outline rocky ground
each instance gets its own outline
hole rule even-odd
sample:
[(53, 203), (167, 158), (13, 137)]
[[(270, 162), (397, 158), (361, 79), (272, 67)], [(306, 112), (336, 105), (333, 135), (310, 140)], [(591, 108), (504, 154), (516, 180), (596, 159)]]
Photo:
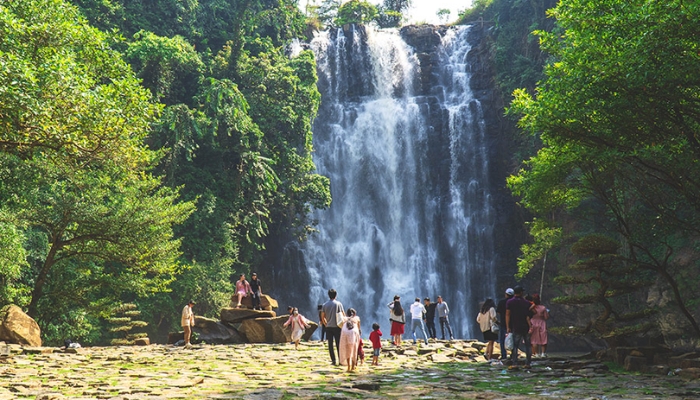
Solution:
[(370, 366), (371, 350), (367, 348), (368, 361), (354, 373), (346, 373), (344, 367), (331, 366), (325, 345), (318, 342), (302, 343), (297, 352), (292, 345), (197, 345), (190, 349), (160, 345), (137, 347), (98, 347), (70, 349), (3, 347), (3, 353), (11, 353), (0, 357), (0, 399), (25, 398), (48, 399), (76, 398), (103, 399), (207, 398), (216, 399), (373, 399), (448, 399), (455, 398), (478, 399), (700, 399), (700, 380), (685, 380), (680, 377), (632, 374), (623, 372), (596, 361), (569, 357), (551, 357), (546, 360), (536, 360), (531, 370), (509, 370), (501, 365), (487, 363), (478, 353), (481, 343), (470, 341), (453, 341), (417, 346), (407, 345), (399, 350), (387, 344), (378, 367)]

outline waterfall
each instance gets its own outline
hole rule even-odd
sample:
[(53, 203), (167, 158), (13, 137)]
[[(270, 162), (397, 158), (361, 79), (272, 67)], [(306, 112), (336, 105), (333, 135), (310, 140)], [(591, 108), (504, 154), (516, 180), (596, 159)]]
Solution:
[[(321, 304), (327, 300), (327, 290), (334, 287), (345, 308), (356, 308), (365, 328), (376, 322), (389, 332), (387, 305), (397, 293), (407, 307), (416, 298), (442, 296), (451, 309), (450, 319), (455, 337), (475, 337), (477, 330), (475, 319), (479, 303), (495, 294), (494, 206), (492, 202), (488, 150), (481, 104), (475, 99), (470, 86), (470, 66), (466, 60), (471, 47), (467, 41), (468, 27), (446, 29), (435, 55), (438, 67), (432, 71), (423, 70), (418, 56), (396, 31), (375, 31), (358, 27), (320, 32), (310, 44), (316, 55), (322, 103), (314, 127), (314, 159), (319, 173), (330, 177), (333, 202), (329, 210), (316, 211), (312, 218), (318, 221), (317, 230), (301, 248), (310, 283), (308, 296), (311, 304)], [(431, 73), (432, 84), (428, 93), (419, 89), (422, 74)]]

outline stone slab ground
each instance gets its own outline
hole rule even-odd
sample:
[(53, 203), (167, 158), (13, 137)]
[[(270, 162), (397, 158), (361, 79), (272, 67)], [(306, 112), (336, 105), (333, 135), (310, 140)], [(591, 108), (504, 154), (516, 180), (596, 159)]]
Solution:
[[(673, 376), (660, 376), (624, 373), (592, 360), (557, 357), (535, 361), (531, 370), (508, 370), (504, 366), (488, 364), (474, 349), (481, 346), (469, 341), (453, 341), (415, 347), (408, 345), (399, 350), (387, 344), (378, 367), (369, 366), (369, 360), (354, 373), (346, 373), (343, 368), (330, 365), (326, 344), (315, 342), (303, 343), (296, 352), (291, 345), (244, 344), (240, 345), (199, 345), (190, 349), (161, 345), (137, 347), (93, 347), (77, 349), (71, 353), (48, 348), (32, 349), (12, 348), (9, 355), (0, 357), (0, 399), (30, 398), (43, 400), (70, 398), (99, 399), (457, 399), (700, 399), (700, 382)], [(368, 347), (365, 354), (372, 355)]]

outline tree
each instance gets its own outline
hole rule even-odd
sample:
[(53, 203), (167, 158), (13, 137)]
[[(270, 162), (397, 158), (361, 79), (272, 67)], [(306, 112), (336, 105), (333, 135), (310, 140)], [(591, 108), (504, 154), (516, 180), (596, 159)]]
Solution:
[(381, 6), (379, 7), (376, 19), (380, 27), (384, 28), (399, 27), (404, 19), (404, 13), (411, 7), (411, 0), (384, 0)]
[(448, 22), (451, 13), (451, 9), (442, 8), (437, 11), (436, 14), (440, 21), (444, 24)]
[[(118, 52), (108, 49), (106, 36), (85, 23), (75, 8), (59, 0), (29, 0), (0, 7), (0, 61), (5, 65), (0, 70), (0, 154), (0, 171), (6, 171), (0, 196), (3, 212), (15, 214), (15, 227), (42, 234), (46, 253), (37, 252), (31, 267), (31, 299), (28, 305), (29, 315), (40, 316), (44, 290), (52, 275), (77, 261), (96, 267), (83, 273), (95, 274), (122, 284), (122, 291), (140, 295), (166, 289), (166, 285), (178, 271), (179, 240), (173, 240), (172, 227), (185, 219), (192, 210), (192, 203), (177, 203), (177, 190), (160, 187), (160, 181), (148, 172), (158, 155), (146, 147), (143, 141), (158, 110)], [(48, 310), (53, 304), (43, 303)]]
[(335, 25), (340, 26), (348, 24), (365, 24), (373, 20), (377, 14), (377, 8), (373, 5), (365, 1), (351, 0), (339, 6), (337, 17), (335, 21)]
[(603, 206), (603, 218), (609, 218), (607, 228), (625, 238), (625, 249), (637, 269), (651, 271), (666, 282), (678, 308), (688, 321), (696, 336), (700, 336), (700, 328), (688, 307), (687, 299), (693, 287), (681, 278), (687, 268), (697, 268), (696, 264), (682, 265), (675, 256), (679, 252), (694, 248), (700, 224), (700, 141), (700, 80), (695, 72), (700, 66), (700, 43), (697, 38), (699, 6), (681, 1), (659, 2), (640, 0), (631, 2), (613, 1), (570, 0), (561, 2), (551, 13), (556, 19), (561, 29), (551, 33), (539, 32), (542, 46), (554, 59), (546, 67), (546, 79), (538, 85), (536, 98), (524, 90), (517, 90), (510, 111), (522, 114), (520, 125), (541, 139), (544, 146), (509, 183), (528, 208), (540, 215), (562, 208), (572, 210), (592, 200)]
[[(586, 305), (596, 305), (598, 310), (596, 317), (585, 326), (574, 328), (576, 333), (581, 334), (592, 333), (614, 344), (625, 337), (648, 331), (653, 328), (655, 324), (644, 319), (658, 311), (654, 308), (647, 307), (640, 295), (640, 289), (646, 288), (654, 283), (653, 277), (650, 273), (640, 274), (631, 260), (626, 260), (618, 254), (620, 243), (603, 235), (591, 234), (579, 239), (571, 248), (572, 253), (582, 259), (570, 267), (570, 271), (555, 278), (555, 282), (561, 285), (573, 285), (576, 291), (571, 295), (553, 298), (552, 303), (577, 306)], [(570, 328), (559, 328), (562, 332), (573, 333)], [(635, 296), (635, 301), (629, 301), (629, 296)]]

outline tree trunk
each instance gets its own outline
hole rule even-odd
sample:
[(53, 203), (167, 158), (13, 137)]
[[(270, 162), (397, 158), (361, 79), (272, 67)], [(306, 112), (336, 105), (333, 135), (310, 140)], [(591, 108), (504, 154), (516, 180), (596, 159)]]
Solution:
[(58, 236), (53, 242), (45, 261), (36, 278), (34, 288), (32, 292), (32, 295), (27, 314), (32, 318), (36, 318), (38, 302), (42, 295), (44, 285), (49, 271), (54, 264), (55, 257), (60, 247)]

